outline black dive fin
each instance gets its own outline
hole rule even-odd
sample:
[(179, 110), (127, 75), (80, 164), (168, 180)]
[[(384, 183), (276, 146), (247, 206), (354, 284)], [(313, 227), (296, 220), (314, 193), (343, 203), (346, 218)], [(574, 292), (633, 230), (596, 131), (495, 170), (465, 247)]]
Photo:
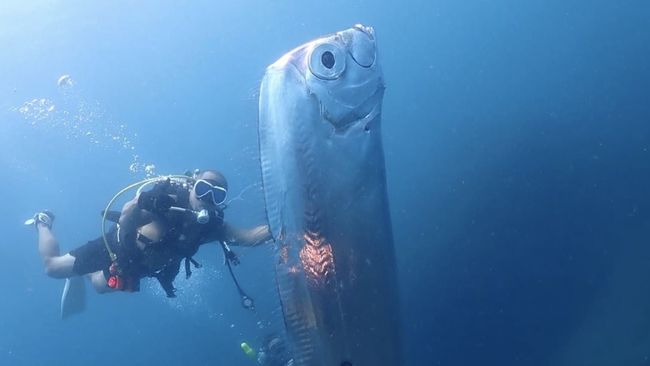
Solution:
[(61, 299), (61, 318), (66, 319), (72, 315), (81, 313), (84, 311), (86, 302), (85, 299), (85, 286), (83, 277), (72, 277), (67, 279), (66, 279), (64, 288)]

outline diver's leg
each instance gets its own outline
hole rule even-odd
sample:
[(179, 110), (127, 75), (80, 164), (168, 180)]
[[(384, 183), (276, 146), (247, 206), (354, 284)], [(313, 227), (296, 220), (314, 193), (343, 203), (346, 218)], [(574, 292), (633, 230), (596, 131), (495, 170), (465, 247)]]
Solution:
[(58, 242), (54, 236), (50, 227), (42, 223), (37, 223), (36, 225), (38, 233), (38, 245), (40, 254), (44, 264), (46, 274), (51, 277), (56, 278), (65, 278), (74, 276), (73, 269), (75, 258), (68, 254), (61, 257)]
[(107, 285), (107, 278), (106, 278), (103, 270), (98, 271), (88, 275), (95, 291), (100, 294), (109, 293), (114, 292), (118, 290), (112, 288)]

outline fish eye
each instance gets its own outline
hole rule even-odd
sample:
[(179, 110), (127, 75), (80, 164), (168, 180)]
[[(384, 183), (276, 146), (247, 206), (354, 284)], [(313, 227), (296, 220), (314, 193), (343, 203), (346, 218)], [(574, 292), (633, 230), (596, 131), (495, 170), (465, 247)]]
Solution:
[(329, 51), (327, 51), (322, 54), (321, 59), (322, 64), (327, 68), (330, 69), (335, 65), (335, 60), (334, 55)]
[(346, 66), (346, 53), (336, 43), (321, 43), (313, 48), (309, 56), (309, 69), (313, 75), (320, 79), (331, 80), (337, 79), (343, 72)]

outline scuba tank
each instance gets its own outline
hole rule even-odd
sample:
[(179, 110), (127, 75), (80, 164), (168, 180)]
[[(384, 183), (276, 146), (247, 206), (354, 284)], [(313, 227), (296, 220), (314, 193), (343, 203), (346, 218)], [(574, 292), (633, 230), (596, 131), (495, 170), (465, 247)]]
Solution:
[(256, 359), (256, 353), (246, 342), (242, 342), (240, 345), (241, 348), (246, 355), (247, 356), (254, 360)]

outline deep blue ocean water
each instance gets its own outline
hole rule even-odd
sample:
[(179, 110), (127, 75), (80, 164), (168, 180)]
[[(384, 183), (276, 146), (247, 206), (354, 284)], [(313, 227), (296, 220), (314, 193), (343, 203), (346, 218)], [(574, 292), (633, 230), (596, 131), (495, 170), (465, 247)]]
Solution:
[(228, 176), (232, 193), (244, 192), (227, 210), (227, 220), (244, 227), (263, 223), (265, 218), (259, 175), (256, 126), (258, 86), (266, 66), (294, 47), (319, 36), (362, 23), (375, 26), (387, 87), (384, 103), (383, 135), (401, 292), (405, 365), (650, 365), (650, 22), (650, 3), (646, 1), (338, 1), (200, 1), (188, 2), (10, 1), (0, 3), (0, 166), (3, 186), (1, 232), (0, 365), (253, 365), (238, 346), (244, 340), (255, 346), (281, 326), (273, 286), (270, 248), (241, 249), (240, 281), (258, 302), (257, 315), (243, 309), (216, 246), (204, 247), (197, 258), (205, 266), (190, 279), (178, 278), (179, 298), (168, 300), (154, 282), (144, 282), (141, 294), (89, 295), (87, 312), (63, 322), (59, 318), (59, 297), (63, 282), (44, 276), (33, 231), (21, 223), (36, 211), (48, 207), (56, 213), (55, 231), (65, 252), (101, 234), (99, 212), (119, 189), (146, 176), (146, 166), (156, 174), (180, 173), (193, 168), (217, 168)]

